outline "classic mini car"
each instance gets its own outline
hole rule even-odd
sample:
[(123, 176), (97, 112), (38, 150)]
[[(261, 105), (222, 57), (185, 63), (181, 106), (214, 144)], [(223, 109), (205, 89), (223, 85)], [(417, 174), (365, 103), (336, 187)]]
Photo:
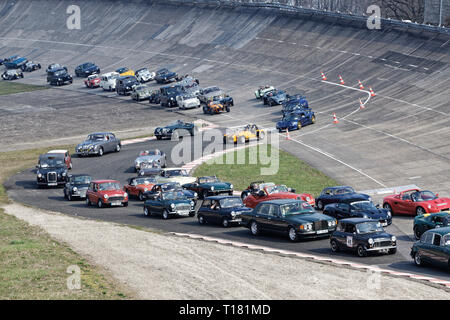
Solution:
[(36, 174), (37, 178), (37, 183), (38, 187), (45, 186), (54, 186), (63, 185), (66, 183), (68, 174), (67, 167), (65, 163), (64, 156), (60, 154), (53, 154), (47, 153), (39, 156)]
[(427, 231), (421, 236), (420, 241), (415, 242), (411, 250), (410, 254), (417, 266), (424, 266), (428, 264), (434, 266), (446, 268), (450, 273), (450, 227), (442, 227), (440, 228), (432, 229)]
[(267, 85), (265, 86), (261, 86), (254, 92), (256, 99), (262, 99), (263, 95), (267, 92), (276, 89), (272, 86)]
[(189, 136), (195, 136), (198, 132), (198, 127), (193, 123), (186, 123), (180, 120), (178, 120), (164, 127), (157, 127), (154, 132), (157, 139), (160, 140), (163, 138), (167, 138), (177, 141), (180, 137)]
[(134, 164), (135, 171), (137, 172), (146, 164), (150, 164), (153, 168), (155, 163), (159, 168), (161, 168), (166, 167), (167, 163), (167, 159), (165, 153), (158, 149), (154, 149), (152, 150), (148, 150), (140, 151), (138, 157), (135, 159)]
[(116, 79), (120, 77), (119, 73), (115, 72), (110, 72), (108, 73), (102, 74), (101, 77), (100, 85), (103, 89), (104, 90), (112, 91), (115, 90), (116, 86)]
[(279, 105), (283, 104), (289, 97), (289, 96), (285, 91), (279, 90), (274, 90), (269, 94), (264, 96), (263, 100), (264, 102), (264, 104), (266, 104), (270, 106)]
[(410, 189), (401, 192), (398, 194), (387, 196), (383, 199), (383, 207), (393, 213), (391, 214), (420, 215), (427, 213), (433, 213), (450, 210), (450, 198), (439, 198), (439, 195), (427, 190)]
[(37, 64), (32, 61), (28, 61), (28, 62), (22, 65), (21, 67), (22, 71), (24, 71), (31, 72), (36, 70), (41, 69), (41, 65), (39, 63)]
[(151, 72), (146, 68), (142, 68), (137, 70), (136, 69), (135, 76), (136, 78), (139, 82), (144, 83), (149, 81), (154, 80), (155, 74), (156, 76), (155, 72)]
[(51, 150), (46, 153), (51, 154), (59, 154), (63, 156), (64, 158), (65, 163), (68, 169), (72, 169), (73, 168), (72, 159), (69, 151), (64, 149), (54, 149), (56, 150)]
[(127, 184), (123, 186), (123, 190), (131, 197), (133, 196), (139, 198), (140, 201), (144, 200), (144, 193), (150, 190), (157, 182), (155, 178), (156, 177), (134, 177), (129, 179)]
[(119, 152), (121, 149), (121, 143), (120, 139), (116, 138), (113, 133), (105, 132), (101, 132), (99, 133), (93, 133), (88, 135), (85, 141), (81, 143), (76, 146), (75, 150), (79, 156), (96, 155), (101, 156), (105, 153), (110, 152)]
[(212, 115), (217, 114), (218, 114), (221, 112), (230, 112), (231, 110), (230, 105), (228, 104), (220, 103), (219, 101), (215, 100), (208, 102), (207, 104), (203, 106), (203, 113)]
[(326, 205), (323, 211), (323, 213), (339, 220), (342, 219), (356, 217), (371, 219), (375, 219), (379, 221), (383, 226), (391, 225), (392, 221), (392, 217), (391, 212), (385, 209), (375, 205), (370, 201), (355, 201), (357, 202), (345, 203), (334, 203)]
[(166, 68), (163, 68), (155, 72), (156, 73), (154, 79), (157, 83), (161, 84), (168, 83), (174, 81), (178, 78), (178, 74), (175, 72), (170, 71)]
[(171, 191), (167, 192), (163, 192), (157, 196), (153, 199), (149, 199), (144, 202), (144, 215), (149, 216), (154, 214), (161, 215), (163, 219), (167, 219), (173, 216), (189, 216), (193, 217), (195, 214), (195, 205), (193, 201), (188, 199), (181, 191)]
[(21, 69), (23, 65), (24, 65), (28, 62), (27, 58), (21, 57), (17, 57), (17, 58), (11, 61), (5, 62), (2, 64), (8, 69)]
[(146, 199), (156, 199), (157, 196), (161, 194), (161, 192), (178, 191), (183, 193), (188, 199), (193, 201), (195, 205), (198, 199), (198, 195), (197, 193), (190, 190), (183, 189), (181, 185), (177, 182), (169, 182), (167, 183), (157, 183), (149, 190), (143, 193), (143, 198)]
[(177, 101), (176, 97), (183, 94), (179, 85), (169, 85), (160, 88), (160, 93), (159, 97), (160, 101), (160, 105), (163, 107), (176, 107), (177, 105)]
[(177, 95), (176, 97), (176, 101), (179, 108), (183, 110), (200, 107), (200, 102), (198, 98), (197, 98), (195, 94), (183, 94), (181, 95)]
[(68, 181), (64, 187), (64, 197), (70, 201), (74, 199), (82, 199), (86, 198), (86, 193), (90, 183), (92, 179), (90, 175), (84, 174), (77, 174), (73, 175), (68, 175)]
[(163, 168), (165, 169), (161, 169), (160, 175), (161, 176), (157, 177), (158, 182), (164, 183), (171, 182), (176, 182), (181, 184), (181, 185), (189, 183), (192, 183), (196, 181), (195, 177), (190, 176), (186, 170), (181, 168)]
[(230, 196), (214, 196), (212, 197), (208, 197), (203, 200), (202, 204), (197, 213), (197, 216), (199, 224), (203, 225), (207, 223), (219, 224), (226, 228), (234, 224), (238, 224), (242, 221), (240, 217), (242, 212), (251, 211), (250, 208), (245, 207), (240, 197)]
[(135, 72), (133, 70), (126, 67), (122, 67), (115, 70), (116, 73), (119, 73), (120, 76), (135, 76)]
[(396, 237), (390, 234), (386, 233), (379, 221), (375, 221), (371, 219), (361, 218), (348, 218), (339, 221), (336, 231), (331, 235), (330, 240), (331, 249), (333, 252), (337, 252), (341, 250), (355, 251), (358, 256), (362, 257), (366, 256), (370, 252), (395, 254), (397, 250)]
[(183, 188), (190, 190), (197, 193), (203, 199), (211, 195), (215, 195), (224, 194), (233, 195), (233, 184), (226, 182), (222, 182), (215, 176), (205, 176), (203, 177), (198, 177), (195, 182), (182, 185)]
[(24, 76), (23, 73), (19, 70), (6, 70), (2, 75), (2, 79), (5, 80), (14, 80), (25, 77)]
[(292, 199), (307, 201), (310, 205), (314, 205), (314, 197), (310, 194), (306, 193), (298, 194), (295, 193), (295, 189), (288, 188), (286, 185), (277, 185), (274, 183), (271, 182), (267, 183), (261, 183), (258, 185), (259, 189), (255, 190), (249, 194), (243, 199), (244, 203), (247, 207), (254, 208), (261, 202), (266, 201), (278, 199)]
[(413, 230), (416, 240), (419, 240), (424, 232), (428, 230), (443, 227), (450, 227), (450, 211), (445, 211), (443, 212), (433, 213), (429, 213), (417, 216), (414, 219)]
[(253, 235), (258, 235), (264, 231), (286, 235), (292, 241), (296, 241), (302, 238), (309, 238), (326, 237), (336, 230), (336, 220), (330, 217), (320, 213), (316, 213), (313, 207), (305, 201), (289, 199), (280, 199), (276, 200), (272, 200), (259, 203), (252, 211), (241, 213), (241, 225), (249, 229)]
[(98, 74), (100, 73), (100, 69), (98, 66), (91, 62), (87, 62), (80, 65), (75, 68), (75, 75), (78, 77), (86, 77), (93, 74)]
[(314, 124), (316, 120), (314, 112), (309, 110), (304, 110), (306, 111), (294, 112), (282, 118), (282, 120), (276, 123), (276, 127), (280, 133), (287, 130), (291, 131), (294, 130), (298, 130), (302, 127), (310, 124)]
[(133, 88), (133, 86), (138, 85), (140, 84), (134, 76), (124, 76), (116, 79), (116, 84), (115, 88), (118, 95), (126, 95), (130, 94)]
[(84, 81), (86, 87), (91, 88), (96, 88), (100, 86), (101, 78), (98, 74), (92, 74), (94, 75), (89, 75)]
[(368, 195), (360, 193), (356, 193), (354, 189), (348, 186), (336, 186), (334, 187), (330, 187), (324, 188), (319, 196), (316, 200), (316, 205), (319, 210), (324, 210), (325, 205), (333, 203), (349, 203), (359, 201), (371, 201), (371, 197)]
[(148, 99), (150, 104), (160, 104), (161, 100), (160, 99), (160, 91), (158, 88), (157, 90), (153, 90), (151, 91)]
[(148, 99), (151, 93), (151, 91), (147, 85), (143, 84), (139, 85), (134, 85), (132, 88), (131, 93), (131, 97), (133, 100), (140, 101), (146, 99)]
[(67, 67), (61, 65), (57, 63), (53, 63), (49, 65), (46, 70), (47, 74), (54, 72), (56, 70), (63, 69), (67, 71), (68, 71)]
[(70, 84), (72, 84), (73, 80), (72, 76), (65, 70), (65, 69), (61, 68), (48, 73), (47, 80), (48, 81), (50, 85), (57, 85), (57, 86), (69, 83)]
[(249, 124), (244, 127), (236, 130), (232, 133), (228, 133), (224, 134), (223, 141), (224, 144), (229, 143), (235, 143), (233, 144), (239, 143), (243, 144), (252, 140), (263, 140), (265, 136), (265, 132), (261, 129), (260, 130), (256, 124), (251, 125)]
[(97, 180), (91, 182), (86, 193), (86, 206), (96, 205), (99, 209), (107, 206), (128, 206), (128, 202), (129, 198), (128, 194), (124, 191), (122, 189), (119, 182), (115, 180)]

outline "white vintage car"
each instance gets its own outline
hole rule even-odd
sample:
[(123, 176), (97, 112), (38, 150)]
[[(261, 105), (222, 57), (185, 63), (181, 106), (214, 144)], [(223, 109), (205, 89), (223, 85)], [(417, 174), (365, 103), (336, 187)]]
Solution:
[(116, 79), (120, 76), (119, 73), (115, 72), (110, 72), (101, 75), (100, 87), (102, 87), (104, 91), (105, 90), (111, 91), (115, 90), (116, 84)]
[(160, 174), (156, 179), (157, 179), (158, 183), (162, 183), (177, 182), (181, 185), (189, 183), (193, 183), (196, 181), (196, 177), (194, 177), (190, 176), (186, 170), (181, 168), (162, 168)]
[(147, 68), (143, 68), (141, 69), (140, 69), (135, 72), (135, 76), (138, 81), (142, 83), (148, 82), (149, 81), (154, 80), (155, 74), (155, 72), (150, 72)]
[(180, 95), (176, 96), (176, 100), (179, 107), (179, 108), (184, 110), (187, 109), (196, 108), (200, 107), (200, 101), (196, 96), (195, 94), (183, 94), (185, 95)]

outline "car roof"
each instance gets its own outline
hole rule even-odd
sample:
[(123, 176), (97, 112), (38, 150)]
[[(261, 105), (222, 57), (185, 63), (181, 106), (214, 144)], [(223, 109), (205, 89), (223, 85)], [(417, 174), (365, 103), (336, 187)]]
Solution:
[(89, 135), (100, 134), (98, 135), (102, 134), (100, 135), (109, 134), (113, 134), (110, 132), (96, 132), (88, 134)]
[(47, 154), (43, 154), (39, 155), (39, 159), (42, 159), (51, 157), (60, 158), (65, 158), (63, 157), (65, 156), (60, 153), (45, 153)]
[(241, 197), (237, 196), (221, 195), (223, 196), (219, 195), (217, 195), (219, 196), (214, 196), (206, 197), (205, 200), (207, 199), (210, 200), (217, 200), (233, 198), (238, 198), (241, 199), (239, 198)]
[(91, 182), (99, 184), (103, 183), (106, 183), (110, 182), (119, 183), (119, 181), (115, 180), (95, 180)]
[(328, 187), (324, 188), (324, 190), (327, 189), (335, 189), (348, 188), (352, 188), (353, 190), (353, 187), (349, 186), (334, 186), (332, 187)]
[(67, 150), (59, 149), (57, 150), (53, 150), (46, 152), (49, 153), (65, 153), (69, 151)]
[(348, 219), (343, 219), (339, 221), (345, 223), (356, 224), (366, 222), (377, 222), (377, 220), (365, 218), (346, 218)]
[(439, 234), (442, 236), (450, 233), (450, 226), (446, 227), (441, 227), (428, 230), (424, 233), (429, 233), (431, 232)]

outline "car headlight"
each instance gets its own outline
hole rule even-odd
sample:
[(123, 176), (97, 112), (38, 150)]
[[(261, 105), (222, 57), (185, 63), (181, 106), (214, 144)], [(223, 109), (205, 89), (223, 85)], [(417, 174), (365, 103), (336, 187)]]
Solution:
[(192, 201), (190, 203), (192, 208), (193, 206), (194, 208), (195, 203)]
[(396, 237), (394, 236), (392, 236), (391, 239), (392, 242), (395, 242), (396, 241)]
[(306, 197), (305, 198), (306, 201), (310, 201), (312, 199), (308, 196)]
[(387, 211), (387, 214), (390, 218), (392, 215), (393, 214), (389, 211)]
[(43, 176), (41, 175), (43, 174), (39, 173), (36, 175), (40, 178)]
[(335, 220), (331, 220), (333, 221), (328, 221), (328, 226), (331, 227), (335, 226), (336, 224)]
[(105, 199), (108, 199), (109, 197), (106, 193), (104, 196)]
[(77, 187), (73, 187), (73, 192), (77, 192), (78, 191)]
[(195, 191), (194, 193), (194, 197), (197, 197), (198, 195)]
[(213, 191), (214, 190), (214, 186), (211, 186), (210, 190)]
[(234, 188), (233, 184), (230, 184), (230, 189), (233, 189)]
[(170, 206), (173, 210), (175, 208), (175, 204), (171, 203), (173, 204), (170, 204)]
[(233, 211), (230, 213), (233, 218), (236, 216), (236, 212)]
[(372, 199), (369, 195), (368, 201), (372, 201)]
[(311, 223), (308, 223), (300, 225), (300, 230), (309, 231), (313, 230), (312, 229), (312, 225)]
[(373, 245), (374, 241), (372, 238), (369, 238), (368, 241), (369, 245)]
[(124, 194), (124, 198), (128, 198), (128, 193), (125, 192)]

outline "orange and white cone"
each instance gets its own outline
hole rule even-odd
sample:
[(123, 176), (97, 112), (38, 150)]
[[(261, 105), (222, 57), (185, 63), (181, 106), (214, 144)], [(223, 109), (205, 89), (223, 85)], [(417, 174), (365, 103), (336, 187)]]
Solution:
[(369, 90), (372, 97), (375, 97), (376, 96), (372, 88), (370, 87), (369, 86)]
[(333, 123), (335, 124), (339, 123), (339, 122), (337, 118), (335, 113), (333, 113)]
[(364, 109), (365, 107), (366, 106), (362, 103), (361, 99), (359, 99), (360, 105), (360, 109)]
[(359, 84), (359, 87), (361, 90), (365, 88), (364, 87), (360, 80), (358, 80)]
[(339, 75), (340, 83), (340, 84), (344, 85), (345, 83), (341, 75)]
[(288, 127), (287, 129), (286, 127), (286, 140), (290, 140), (289, 131)]
[(325, 81), (327, 80), (327, 78), (323, 72), (321, 72), (322, 80)]

